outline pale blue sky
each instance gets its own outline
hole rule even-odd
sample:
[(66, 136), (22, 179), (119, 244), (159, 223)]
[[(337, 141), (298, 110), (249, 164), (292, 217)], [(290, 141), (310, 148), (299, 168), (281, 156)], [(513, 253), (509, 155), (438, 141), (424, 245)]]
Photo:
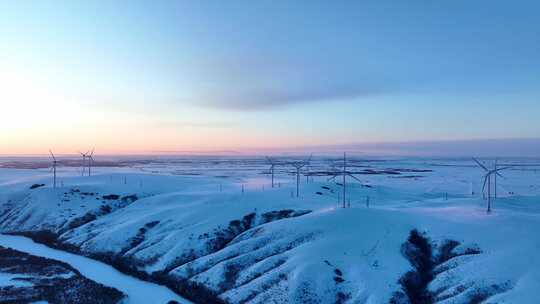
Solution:
[(482, 1), (4, 1), (0, 2), (0, 86), (0, 101), (10, 114), (0, 122), (2, 149), (14, 152), (35, 152), (51, 141), (66, 151), (90, 141), (106, 150), (118, 152), (182, 149), (233, 149), (394, 141), (538, 137), (540, 106), (540, 1)]

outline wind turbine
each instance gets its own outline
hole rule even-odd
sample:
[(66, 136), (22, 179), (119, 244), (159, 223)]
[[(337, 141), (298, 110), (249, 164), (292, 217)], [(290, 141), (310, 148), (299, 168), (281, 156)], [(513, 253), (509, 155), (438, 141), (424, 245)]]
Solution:
[(487, 213), (491, 213), (491, 175), (503, 177), (502, 176), (502, 175), (498, 172), (512, 167), (508, 166), (500, 168), (497, 167), (497, 163), (495, 166), (495, 169), (490, 170), (485, 167), (481, 162), (474, 158), (473, 159), (486, 173), (484, 177), (483, 187), (482, 188), (482, 192), (485, 193), (485, 189), (487, 184), (487, 191), (488, 189), (487, 196), (488, 203), (487, 208)]
[(57, 161), (52, 151), (50, 149), (49, 151), (51, 156), (53, 160), (52, 164), (53, 172), (53, 188), (56, 188), (56, 173)]
[(342, 200), (343, 208), (346, 208), (346, 178), (347, 176), (352, 178), (356, 180), (361, 183), (363, 182), (352, 174), (354, 173), (347, 171), (347, 166), (346, 168), (347, 162), (346, 158), (346, 154), (344, 151), (343, 156), (343, 168), (341, 172), (336, 172), (336, 174), (327, 181), (330, 181), (335, 179), (340, 175), (342, 175), (343, 183), (343, 191)]
[[(473, 157), (472, 159), (486, 172), (494, 171), (492, 172), (496, 175), (494, 176), (495, 186), (495, 199), (497, 196), (496, 197), (497, 189), (497, 176), (502, 177), (504, 177), (497, 171), (499, 171), (498, 168), (497, 159), (495, 160), (495, 164), (494, 166), (495, 170), (490, 170), (481, 162), (477, 159)], [(485, 192), (484, 192), (486, 184), (485, 181), (482, 190), (484, 197), (485, 200)], [(491, 183), (491, 178), (489, 178), (489, 182)], [(488, 185), (490, 189), (491, 186), (492, 185)]]
[(267, 156), (266, 158), (268, 163), (270, 164), (271, 180), (271, 185), (273, 189), (274, 187), (274, 170), (276, 165), (279, 165), (279, 163), (274, 161), (274, 160)]
[(488, 207), (487, 212), (490, 213), (491, 211), (491, 195), (490, 191), (491, 191), (490, 187), (491, 181), (490, 183), (491, 178), (491, 175), (495, 175), (495, 176), (499, 175), (498, 171), (504, 170), (510, 168), (510, 166), (506, 167), (504, 167), (492, 170), (487, 172), (484, 179), (484, 188), (486, 184), (487, 181), (488, 185)]
[(311, 154), (310, 157), (306, 160), (298, 161), (294, 162), (290, 162), (289, 164), (296, 168), (296, 172), (297, 178), (296, 177), (297, 182), (297, 186), (296, 197), (299, 197), (299, 193), (300, 177), (300, 171), (304, 166), (308, 165), (311, 160), (312, 156)]
[(91, 170), (92, 164), (94, 160), (93, 159), (94, 149), (96, 148), (92, 148), (91, 153), (87, 156), (88, 158), (88, 176), (91, 176)]
[(86, 161), (87, 156), (89, 153), (89, 151), (88, 151), (85, 153), (83, 153), (79, 151), (79, 155), (80, 153), (83, 159), (82, 164), (82, 171), (81, 176), (84, 176), (85, 171)]

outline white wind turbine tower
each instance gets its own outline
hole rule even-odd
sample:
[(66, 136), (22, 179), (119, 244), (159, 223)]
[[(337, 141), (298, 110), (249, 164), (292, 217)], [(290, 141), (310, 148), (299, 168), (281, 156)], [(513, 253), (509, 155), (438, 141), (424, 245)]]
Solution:
[(487, 209), (487, 213), (491, 213), (491, 175), (503, 177), (502, 176), (502, 175), (498, 172), (506, 169), (511, 168), (511, 166), (507, 166), (505, 167), (499, 168), (495, 164), (495, 169), (491, 170), (487, 169), (481, 162), (474, 158), (473, 159), (486, 173), (484, 176), (484, 180), (482, 189), (482, 193), (485, 193), (485, 189), (487, 184), (487, 202), (488, 200)]
[(343, 193), (342, 200), (343, 208), (347, 207), (346, 206), (346, 178), (347, 176), (352, 178), (356, 180), (362, 184), (361, 180), (354, 176), (352, 172), (348, 171), (347, 170), (347, 165), (346, 154), (344, 151), (343, 158), (343, 167), (341, 172), (336, 172), (336, 174), (331, 178), (327, 180), (330, 181), (335, 179), (339, 176), (342, 175), (343, 187)]
[(310, 157), (306, 160), (299, 161), (295, 162), (290, 162), (290, 166), (291, 165), (296, 168), (296, 172), (297, 178), (296, 177), (297, 182), (297, 186), (296, 197), (299, 197), (299, 193), (300, 177), (300, 172), (302, 168), (309, 164), (310, 161), (312, 157), (312, 155), (310, 155)]
[(53, 179), (53, 188), (56, 188), (56, 173), (57, 161), (52, 151), (50, 149), (49, 151), (51, 156), (53, 161), (52, 161)]

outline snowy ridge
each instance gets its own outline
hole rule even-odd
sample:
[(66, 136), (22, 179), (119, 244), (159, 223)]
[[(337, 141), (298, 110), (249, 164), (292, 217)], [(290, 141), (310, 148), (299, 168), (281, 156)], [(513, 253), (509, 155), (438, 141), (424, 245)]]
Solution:
[[(465, 196), (471, 183), (463, 183), (474, 172), (464, 168), (443, 167), (427, 172), (430, 176), (418, 179), (399, 179), (376, 175), (369, 177), (370, 187), (357, 184), (349, 186), (353, 209), (337, 208), (336, 196), (341, 186), (322, 180), (302, 184), (302, 198), (291, 197), (291, 187), (268, 189), (246, 187), (248, 191), (242, 192), (236, 180), (201, 176), (174, 176), (127, 172), (121, 175), (105, 172), (90, 178), (66, 177), (64, 187), (54, 190), (47, 186), (29, 190), (31, 183), (45, 183), (41, 176), (1, 187), (4, 202), (0, 208), (0, 232), (30, 235), (50, 245), (102, 260), (127, 273), (166, 284), (184, 296), (198, 303), (369, 303), (469, 303), (487, 300), (496, 303), (532, 303), (540, 273), (538, 260), (533, 253), (540, 243), (534, 231), (540, 227), (539, 195), (534, 192), (536, 188), (521, 185), (538, 181), (538, 176), (529, 176), (526, 180), (514, 178), (503, 187), (531, 191), (525, 196), (500, 195), (494, 214), (486, 215), (482, 198)], [(405, 288), (413, 280), (419, 267), (412, 257), (420, 250), (410, 245), (411, 231), (418, 231), (418, 239), (425, 238), (426, 260), (430, 265), (417, 290), (428, 300), (422, 302), (414, 298), (413, 291)], [(364, 203), (367, 195), (371, 196), (371, 206), (367, 209)], [(124, 185), (123, 178), (133, 182)], [(445, 200), (444, 193), (451, 193)]]

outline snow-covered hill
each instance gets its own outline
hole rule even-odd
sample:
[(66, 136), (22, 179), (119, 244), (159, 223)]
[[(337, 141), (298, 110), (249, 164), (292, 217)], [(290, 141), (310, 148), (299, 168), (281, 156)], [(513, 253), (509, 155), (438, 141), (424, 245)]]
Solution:
[[(282, 173), (279, 187), (270, 188), (268, 175), (260, 175), (261, 170), (246, 170), (237, 176), (225, 177), (221, 174), (175, 175), (124, 168), (100, 169), (93, 177), (81, 177), (67, 169), (61, 177), (63, 186), (53, 190), (46, 170), (0, 170), (0, 232), (27, 235), (53, 246), (103, 260), (128, 273), (167, 284), (187, 298), (200, 303), (225, 301), (231, 303), (481, 303), (488, 298), (490, 303), (535, 303), (540, 279), (540, 258), (536, 255), (540, 245), (540, 206), (539, 175), (532, 171), (509, 171), (499, 183), (499, 197), (494, 203), (494, 212), (488, 215), (480, 193), (481, 171), (463, 162), (394, 161), (377, 165), (374, 169), (401, 169), (402, 174), (362, 174), (363, 185), (351, 180), (347, 192), (351, 208), (342, 208), (337, 199), (343, 189), (339, 184), (327, 182), (325, 177), (302, 178), (300, 198), (294, 197), (295, 179)], [(417, 172), (406, 171), (412, 169), (430, 169)]]

